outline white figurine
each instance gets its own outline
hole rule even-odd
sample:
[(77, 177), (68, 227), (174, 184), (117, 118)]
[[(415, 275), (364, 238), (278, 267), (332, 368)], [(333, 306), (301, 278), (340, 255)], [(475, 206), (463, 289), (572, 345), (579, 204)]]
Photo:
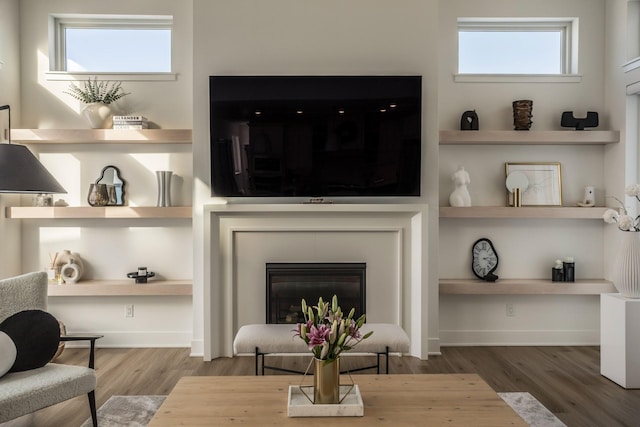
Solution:
[(471, 207), (471, 198), (466, 185), (470, 183), (470, 177), (468, 173), (464, 169), (464, 167), (460, 166), (457, 171), (453, 173), (452, 178), (451, 178), (455, 185), (455, 189), (451, 194), (449, 198), (450, 206), (457, 207)]
[(591, 207), (595, 206), (595, 191), (594, 186), (586, 186), (585, 189), (584, 198), (581, 202), (577, 202), (577, 205), (581, 207)]

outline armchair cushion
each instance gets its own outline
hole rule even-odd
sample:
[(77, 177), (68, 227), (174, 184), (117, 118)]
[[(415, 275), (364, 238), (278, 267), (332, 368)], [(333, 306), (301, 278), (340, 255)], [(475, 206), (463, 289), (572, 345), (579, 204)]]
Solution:
[(10, 337), (16, 347), (16, 359), (9, 372), (18, 372), (38, 368), (46, 365), (57, 351), (60, 340), (60, 331), (59, 324), (55, 317), (48, 313), (40, 310), (26, 310), (14, 314), (0, 323), (0, 330)]
[(0, 379), (0, 423), (83, 394), (91, 392), (96, 386), (96, 375), (94, 370), (86, 367), (50, 363), (43, 367), (23, 372), (9, 373)]

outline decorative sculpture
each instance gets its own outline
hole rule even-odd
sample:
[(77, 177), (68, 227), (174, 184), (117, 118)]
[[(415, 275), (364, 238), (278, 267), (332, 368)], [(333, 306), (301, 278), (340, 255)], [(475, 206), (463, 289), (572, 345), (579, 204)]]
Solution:
[(474, 109), (473, 111), (469, 110), (464, 112), (461, 118), (460, 130), (479, 130), (479, 119), (477, 114)]
[(595, 187), (593, 186), (586, 186), (584, 190), (584, 199), (581, 201), (577, 202), (577, 205), (581, 207), (591, 207), (595, 206)]
[(583, 118), (575, 118), (573, 111), (566, 111), (562, 113), (561, 120), (561, 127), (573, 127), (577, 130), (583, 130), (587, 127), (596, 127), (599, 125), (598, 112), (587, 112), (587, 116)]
[(516, 130), (529, 130), (532, 124), (532, 114), (533, 100), (517, 100), (512, 103), (513, 110), (514, 128)]
[(466, 185), (470, 183), (470, 177), (467, 171), (464, 170), (464, 167), (460, 166), (456, 172), (454, 172), (451, 178), (455, 185), (455, 188), (449, 198), (450, 206), (455, 207), (471, 207), (471, 197)]

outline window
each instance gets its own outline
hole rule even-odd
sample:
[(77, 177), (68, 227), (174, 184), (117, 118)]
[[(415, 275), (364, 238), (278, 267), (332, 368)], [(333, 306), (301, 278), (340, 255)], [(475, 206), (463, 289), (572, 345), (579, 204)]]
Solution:
[(52, 57), (52, 71), (64, 71), (70, 73), (84, 72), (91, 73), (171, 73), (171, 52), (172, 18), (165, 16), (128, 17), (108, 15), (67, 15), (51, 17), (54, 37)]
[(578, 41), (574, 34), (577, 30), (577, 19), (564, 18), (560, 19), (523, 20), (514, 18), (488, 19), (460, 18), (458, 22), (458, 74), (533, 75), (556, 75), (575, 74), (578, 60), (573, 56), (577, 51), (572, 45)]

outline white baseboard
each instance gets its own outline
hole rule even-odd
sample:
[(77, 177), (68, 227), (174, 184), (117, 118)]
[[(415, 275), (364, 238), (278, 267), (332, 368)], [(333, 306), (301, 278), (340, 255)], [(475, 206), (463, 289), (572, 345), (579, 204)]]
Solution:
[(204, 340), (202, 339), (195, 339), (191, 340), (191, 351), (190, 356), (193, 357), (204, 357)]
[(585, 346), (600, 345), (600, 330), (557, 330), (553, 331), (545, 330), (460, 330), (456, 331), (446, 330), (440, 330), (440, 346), (546, 346), (550, 345)]
[[(128, 332), (116, 331), (92, 331), (86, 333), (103, 335), (104, 336), (96, 341), (96, 347), (101, 348), (151, 348), (155, 347), (162, 348), (187, 348), (191, 346), (191, 340), (192, 336), (191, 332), (176, 332), (154, 331)], [(78, 347), (88, 347), (90, 343), (80, 341), (78, 342), (67, 342), (66, 344), (69, 348)], [(73, 331), (73, 333), (84, 333), (79, 331)]]
[(436, 338), (432, 337), (429, 337), (428, 342), (428, 355), (430, 356), (439, 355), (441, 354), (440, 349), (441, 343), (441, 339), (437, 337)]

